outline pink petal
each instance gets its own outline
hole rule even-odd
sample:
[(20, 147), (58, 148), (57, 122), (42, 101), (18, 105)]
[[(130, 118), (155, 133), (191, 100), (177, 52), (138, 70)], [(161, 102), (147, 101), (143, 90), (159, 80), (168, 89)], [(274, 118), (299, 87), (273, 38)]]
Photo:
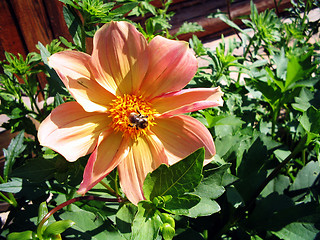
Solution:
[(151, 40), (148, 46), (149, 55), (150, 61), (148, 71), (144, 80), (140, 88), (142, 94), (149, 99), (163, 94), (169, 92), (181, 90), (185, 86), (188, 84), (195, 74), (197, 70), (197, 61), (194, 55), (188, 46), (187, 42), (171, 40), (158, 36)]
[(156, 137), (151, 135), (152, 136), (141, 137), (132, 142), (130, 151), (126, 159), (119, 164), (118, 169), (119, 172), (121, 189), (123, 190), (129, 200), (136, 205), (140, 201), (145, 199), (143, 193), (142, 188), (146, 175), (156, 169), (160, 164), (165, 163), (167, 164), (167, 158), (163, 147), (160, 141)]
[(63, 82), (70, 92), (78, 102), (82, 105), (85, 110), (89, 112), (96, 111), (100, 111), (105, 112), (107, 109), (106, 105), (112, 101), (115, 97), (114, 95), (105, 89), (99, 84), (94, 80), (93, 74), (96, 70), (90, 63), (91, 57), (85, 53), (73, 51), (64, 51), (52, 55), (49, 59), (49, 65), (54, 68), (57, 73)]
[(52, 112), (40, 125), (38, 133), (38, 138), (41, 145), (51, 148), (62, 155), (69, 161), (74, 161), (83, 156), (93, 151), (96, 145), (100, 132), (107, 128), (110, 121), (110, 119), (107, 114), (94, 112), (90, 113), (86, 112), (77, 102), (69, 102), (58, 106)]
[(129, 142), (129, 138), (123, 138), (121, 132), (116, 133), (112, 131), (106, 131), (101, 135), (99, 139), (99, 143), (97, 147), (90, 157), (84, 171), (83, 180), (78, 191), (77, 192), (83, 195), (99, 182), (115, 168), (128, 154)]
[(206, 151), (205, 155), (206, 163), (212, 159), (213, 155), (215, 155), (215, 148), (212, 136), (206, 127), (202, 123), (195, 119), (189, 116), (184, 115), (180, 115), (169, 118), (158, 118), (155, 120), (156, 124), (151, 129), (154, 134), (159, 138), (163, 145), (167, 153), (168, 157), (169, 164), (171, 165), (184, 158), (198, 149), (204, 146)]
[(161, 115), (161, 117), (168, 117), (179, 114), (200, 110), (206, 108), (218, 106), (223, 106), (223, 101), (221, 97), (223, 94), (219, 87), (216, 88), (204, 88), (186, 89), (176, 92), (165, 94), (154, 99), (150, 101), (152, 105)]
[(137, 31), (133, 25), (127, 22), (110, 22), (97, 31), (94, 37), (94, 43), (92, 55), (92, 64), (97, 67), (100, 73), (96, 80), (107, 89), (113, 89), (113, 93), (118, 95), (125, 94), (134, 94), (139, 87), (147, 69), (148, 65), (148, 59), (146, 50), (147, 42), (141, 33)]

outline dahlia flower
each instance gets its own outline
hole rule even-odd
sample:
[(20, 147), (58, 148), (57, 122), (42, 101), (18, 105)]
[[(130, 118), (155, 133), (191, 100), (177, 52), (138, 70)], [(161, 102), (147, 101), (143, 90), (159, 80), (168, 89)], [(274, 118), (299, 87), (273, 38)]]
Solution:
[(155, 37), (148, 43), (142, 34), (138, 32), (132, 24), (125, 22), (112, 22), (106, 24), (97, 31), (93, 40), (93, 51), (91, 56), (85, 53), (74, 51), (65, 51), (54, 54), (49, 58), (49, 64), (57, 73), (76, 101), (64, 103), (57, 107), (52, 112), (40, 125), (38, 136), (41, 145), (51, 148), (62, 155), (70, 162), (75, 161), (80, 157), (91, 154), (86, 165), (78, 193), (84, 194), (99, 182), (114, 169), (118, 168), (121, 188), (131, 202), (135, 204), (144, 199), (142, 187), (146, 175), (157, 168), (161, 164), (174, 164), (201, 147), (206, 147), (205, 163), (210, 162), (215, 152), (215, 146), (211, 135), (207, 128), (197, 120), (183, 113), (221, 105), (223, 101), (221, 97), (223, 94), (219, 88), (207, 88), (183, 89), (193, 77), (197, 70), (197, 60), (186, 42), (167, 39), (159, 36)]

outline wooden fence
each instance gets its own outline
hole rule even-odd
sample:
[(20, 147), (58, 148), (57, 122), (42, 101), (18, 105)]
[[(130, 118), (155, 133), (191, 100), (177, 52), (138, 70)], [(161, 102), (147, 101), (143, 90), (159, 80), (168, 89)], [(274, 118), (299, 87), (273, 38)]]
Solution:
[[(70, 41), (72, 40), (64, 21), (62, 9), (64, 4), (57, 0), (0, 0), (0, 60), (4, 60), (4, 51), (10, 52), (15, 54), (20, 53), (24, 56), (29, 52), (38, 51), (35, 46), (39, 41), (43, 44), (47, 44), (60, 36), (63, 36)], [(185, 21), (199, 22), (204, 27), (205, 31), (196, 34), (201, 38), (214, 34), (216, 35), (230, 28), (218, 19), (210, 18), (209, 20), (206, 16), (211, 13), (216, 12), (218, 8), (222, 11), (227, 11), (229, 0), (174, 0), (170, 10), (175, 12), (175, 16), (172, 19), (173, 28), (170, 32), (175, 33), (181, 24)], [(235, 0), (229, 7), (232, 18), (236, 19), (238, 16), (250, 14), (250, 0)], [(276, 0), (255, 0), (254, 2), (260, 11), (270, 8), (274, 8)], [(278, 9), (281, 11), (290, 5), (290, 0), (282, 0)], [(191, 35), (182, 35), (180, 39), (188, 39)], [(157, 1), (154, 5), (158, 6)], [(140, 19), (136, 18), (137, 22)], [(235, 22), (240, 23), (240, 21)]]

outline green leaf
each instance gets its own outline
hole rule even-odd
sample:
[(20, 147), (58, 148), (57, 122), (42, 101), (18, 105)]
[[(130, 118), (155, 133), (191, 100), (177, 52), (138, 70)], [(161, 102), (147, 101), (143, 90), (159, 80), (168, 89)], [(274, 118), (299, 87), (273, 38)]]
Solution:
[(237, 178), (233, 176), (227, 172), (231, 164), (226, 164), (217, 168), (208, 170), (204, 172), (204, 178), (196, 189), (193, 194), (198, 195), (201, 199), (200, 203), (195, 206), (189, 210), (189, 217), (207, 216), (219, 211), (220, 211), (220, 207), (214, 199), (220, 197), (225, 191), (224, 186), (228, 185), (234, 182)]
[[(45, 216), (48, 212), (47, 204), (46, 202), (42, 202), (39, 207), (38, 212), (38, 219), (37, 224), (41, 224), (40, 223)], [(40, 230), (40, 234), (42, 234), (48, 225), (49, 223), (48, 219), (46, 222), (45, 220), (45, 222)]]
[(189, 216), (189, 209), (195, 206), (200, 202), (201, 198), (198, 196), (194, 194), (183, 194), (185, 195), (178, 196), (171, 199), (170, 201), (166, 202), (162, 208), (163, 209), (171, 213), (178, 215), (185, 215)]
[(237, 169), (237, 177), (239, 177), (239, 181), (234, 184), (236, 188), (241, 195), (244, 200), (247, 201), (257, 189), (261, 183), (266, 179), (267, 172), (264, 166), (268, 161), (267, 147), (261, 138), (262, 137), (258, 137), (254, 142), (247, 150), (243, 155), (243, 157), (239, 166)]
[[(253, 82), (256, 89), (260, 91), (266, 99), (271, 105), (271, 106), (276, 105), (274, 104), (280, 100), (283, 95), (283, 93), (281, 92), (280, 81), (277, 81), (278, 84), (280, 84), (280, 86), (277, 87), (273, 82), (274, 82), (275, 82), (275, 78), (273, 76), (271, 77), (272, 81), (268, 80), (265, 81), (261, 79), (254, 79), (254, 82)], [(269, 68), (265, 68), (266, 72), (268, 75), (273, 73), (267, 70)]]
[(118, 211), (116, 215), (116, 223), (117, 227), (122, 235), (128, 239), (130, 239), (131, 233), (131, 227), (135, 216), (137, 211), (137, 207), (133, 204), (131, 203), (127, 203), (129, 204), (124, 204)]
[(59, 0), (59, 1), (64, 3), (68, 5), (70, 5), (75, 8), (78, 9), (80, 8), (75, 4), (74, 4), (72, 0)]
[(320, 77), (319, 76), (315, 76), (315, 77), (303, 79), (304, 80), (298, 80), (293, 86), (292, 84), (292, 88), (302, 87), (302, 88), (306, 87), (310, 88), (314, 87), (317, 83), (318, 82), (320, 81)]
[(296, 103), (293, 103), (292, 106), (294, 109), (302, 112), (307, 111), (307, 110), (311, 105), (310, 101), (314, 98), (314, 94), (309, 90), (306, 88), (302, 88), (299, 97), (294, 98)]
[(63, 232), (67, 229), (71, 227), (76, 223), (70, 220), (61, 220), (56, 222), (55, 222), (49, 225), (45, 230), (43, 234), (44, 237), (48, 237), (57, 235), (62, 233)]
[(234, 28), (240, 32), (245, 35), (247, 35), (247, 33), (231, 20), (227, 17), (227, 15), (223, 13), (219, 13), (218, 15), (217, 13), (215, 17), (217, 17), (221, 20), (227, 24), (231, 27)]
[(50, 78), (47, 78), (49, 85), (49, 89), (50, 89), (52, 94), (54, 95), (57, 93), (66, 94), (66, 92), (64, 89), (65, 86), (64, 85), (59, 77), (55, 71), (50, 67), (48, 63), (48, 59), (51, 55), (49, 51), (46, 48), (40, 41), (37, 46), (38, 46), (43, 63), (44, 62), (46, 69), (48, 72), (50, 76)]
[(75, 210), (71, 212), (64, 212), (59, 216), (65, 220), (70, 220), (76, 223), (64, 233), (67, 239), (79, 239), (102, 240), (110, 239), (115, 240), (122, 240), (124, 239), (114, 227), (110, 221), (105, 221), (101, 216), (81, 209), (73, 206)]
[(22, 179), (17, 178), (13, 178), (12, 180), (6, 183), (0, 184), (0, 191), (3, 192), (16, 193), (20, 192), (20, 191), (22, 188)]
[(292, 54), (289, 58), (289, 60), (287, 70), (287, 75), (285, 84), (285, 88), (287, 89), (291, 88), (293, 84), (299, 80), (304, 79), (309, 77), (311, 73), (315, 68), (316, 67), (312, 62), (312, 58), (313, 50), (311, 50), (307, 53), (303, 54), (297, 56), (296, 54)]
[(295, 191), (308, 189), (314, 186), (315, 187), (316, 187), (316, 183), (319, 177), (320, 169), (319, 162), (311, 161), (299, 171), (296, 177), (294, 182), (291, 186), (289, 190), (291, 191)]
[(240, 126), (245, 122), (240, 119), (240, 118), (234, 115), (224, 115), (214, 116), (208, 113), (209, 112), (204, 112), (204, 114), (208, 123), (208, 127), (211, 128), (215, 126), (225, 125), (238, 126), (236, 125)]
[(266, 197), (270, 194), (274, 193), (275, 192), (279, 194), (283, 194), (285, 189), (286, 190), (289, 187), (290, 183), (290, 178), (287, 176), (281, 175), (279, 175), (276, 177), (271, 181), (270, 181), (261, 193), (261, 196)]
[(204, 158), (204, 150), (205, 149), (201, 148), (190, 155), (184, 159), (169, 167), (163, 164), (153, 172), (148, 174), (144, 182), (143, 189), (146, 199), (151, 200), (158, 196), (170, 195), (174, 197), (182, 195), (188, 192), (192, 192), (194, 189), (200, 182), (202, 178), (202, 169)]
[[(287, 70), (288, 60), (285, 55), (284, 48), (282, 48), (280, 54), (274, 56), (274, 61), (276, 65), (276, 75), (278, 79), (285, 80), (286, 78)], [(283, 88), (283, 84), (281, 81), (281, 85)]]
[(280, 195), (276, 193), (272, 193), (265, 198), (256, 201), (256, 205), (253, 211), (250, 215), (246, 222), (250, 227), (259, 231), (271, 229), (275, 227), (280, 227), (286, 224), (286, 222), (292, 220), (287, 218), (280, 221), (276, 221), (278, 215), (275, 214), (295, 206), (294, 205), (293, 201), (288, 197), (284, 195)]
[[(267, 72), (269, 77), (278, 87), (281, 91), (282, 92), (286, 91), (285, 90), (284, 84), (281, 78), (280, 78), (276, 75), (274, 75), (274, 73), (269, 67), (265, 67), (266, 72)], [(281, 72), (280, 74), (282, 74)]]
[(157, 13), (156, 9), (153, 5), (146, 1), (141, 1), (141, 6), (151, 13), (153, 14), (151, 15), (157, 15)]
[(235, 188), (234, 186), (229, 186), (231, 187), (227, 187), (226, 190), (227, 201), (235, 208), (237, 208), (241, 206), (244, 206), (244, 201), (240, 194)]
[(149, 201), (140, 201), (138, 204), (138, 211), (134, 219), (132, 226), (132, 235), (131, 239), (135, 239), (139, 240), (146, 239), (157, 239), (160, 233), (160, 227), (161, 227), (163, 223), (160, 216), (161, 213), (155, 208), (154, 204)]
[(132, 3), (127, 3), (109, 12), (110, 15), (122, 15), (128, 13), (140, 3), (137, 2), (130, 2)]
[(57, 93), (54, 98), (54, 103), (53, 103), (55, 108), (65, 102), (59, 93)]
[(175, 35), (176, 36), (183, 34), (196, 32), (203, 31), (204, 31), (203, 27), (196, 22), (184, 22), (180, 27), (178, 31)]
[(76, 13), (72, 9), (65, 6), (63, 8), (63, 13), (65, 21), (68, 27), (70, 33), (73, 38), (74, 43), (80, 48), (78, 49), (83, 49), (82, 38), (82, 30), (81, 28), (82, 24), (79, 18)]
[(201, 233), (198, 232), (190, 228), (187, 228), (185, 231), (181, 232), (176, 236), (175, 237), (174, 239), (177, 240), (204, 240), (204, 239)]
[(36, 239), (33, 232), (29, 230), (30, 231), (19, 232), (15, 232), (11, 233), (7, 236), (7, 240), (29, 240)]
[(291, 153), (291, 151), (284, 149), (278, 149), (274, 151), (275, 157), (281, 162), (287, 158)]
[(9, 145), (7, 150), (3, 149), (4, 157), (5, 155), (6, 160), (4, 168), (3, 177), (4, 175), (4, 180), (7, 181), (8, 177), (12, 170), (12, 168), (15, 162), (15, 159), (25, 150), (26, 146), (26, 145), (22, 144), (24, 143), (24, 130), (22, 130), (16, 137), (12, 139)]
[(318, 203), (314, 201), (312, 202), (296, 204), (292, 201), (292, 199), (285, 195), (280, 195), (276, 193), (272, 193), (265, 198), (260, 199), (256, 202), (255, 207), (252, 213), (249, 217), (245, 224), (250, 228), (254, 229), (258, 232), (271, 230), (274, 232), (280, 231), (293, 223), (298, 223), (302, 225), (309, 224), (311, 228), (318, 223), (320, 219), (319, 214), (320, 209)]
[(244, 178), (248, 177), (248, 173), (255, 175), (261, 170), (261, 166), (266, 162), (267, 158), (267, 148), (264, 143), (262, 139), (259, 136), (254, 142), (246, 151), (246, 152), (243, 157), (243, 159), (240, 166), (238, 167), (237, 172), (237, 177)]
[(307, 132), (312, 133), (315, 135), (319, 135), (320, 131), (320, 120), (319, 122), (320, 116), (320, 110), (315, 109), (314, 107), (310, 107), (306, 112), (304, 112), (300, 119), (300, 122), (303, 127)]
[(315, 227), (313, 223), (307, 222), (304, 222), (300, 223), (292, 223), (283, 228), (279, 231), (278, 232), (274, 232), (272, 233), (281, 239), (286, 240), (293, 240), (291, 239), (298, 240), (317, 239), (318, 239), (319, 235), (319, 228)]
[(12, 176), (15, 177), (25, 178), (30, 180), (34, 182), (40, 182), (49, 179), (53, 176), (56, 171), (56, 169), (55, 160), (43, 159), (38, 158), (40, 159), (35, 158), (37, 159), (32, 159), (27, 161), (26, 163), (21, 166), (16, 168), (12, 173)]

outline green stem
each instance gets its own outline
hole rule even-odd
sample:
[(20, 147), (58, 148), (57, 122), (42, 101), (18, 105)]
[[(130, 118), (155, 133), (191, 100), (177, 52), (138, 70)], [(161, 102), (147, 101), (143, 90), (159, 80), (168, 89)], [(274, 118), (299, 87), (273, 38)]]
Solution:
[(85, 52), (86, 52), (86, 34), (84, 29), (84, 25), (81, 25), (81, 43), (82, 51)]
[(101, 201), (106, 202), (116, 202), (120, 203), (124, 201), (123, 200), (119, 198), (106, 198), (94, 196), (83, 196), (81, 197), (77, 197), (69, 200), (59, 205), (46, 214), (43, 218), (39, 224), (37, 228), (37, 234), (39, 239), (42, 240), (43, 240), (42, 235), (42, 228), (45, 223), (49, 218), (51, 216), (59, 210), (66, 206), (67, 206), (78, 201), (89, 200)]
[(5, 181), (2, 177), (1, 175), (0, 177), (0, 181), (1, 185), (3, 183), (5, 183)]
[(251, 38), (250, 39), (248, 46), (247, 46), (245, 51), (243, 55), (243, 59), (247, 59), (246, 58), (249, 52), (251, 59), (249, 59), (253, 62), (254, 62), (252, 54), (250, 50), (250, 48), (254, 41), (253, 37)]
[(11, 200), (7, 197), (1, 192), (0, 191), (0, 196), (7, 202), (10, 204), (11, 204)]
[(302, 152), (302, 162), (305, 167), (306, 159), (306, 149), (303, 149)]
[(120, 192), (117, 184), (118, 180), (118, 171), (116, 171), (116, 175), (115, 186), (115, 191), (118, 197), (119, 195), (120, 197)]
[(1, 191), (0, 194), (0, 195), (3, 199), (5, 201), (11, 205), (15, 207), (17, 207), (18, 204), (17, 203), (15, 199), (12, 194), (13, 193), (8, 193), (8, 196), (10, 197), (5, 196)]
[(8, 193), (8, 195), (11, 201), (11, 205), (15, 207), (19, 206), (18, 205), (18, 204), (13, 194), (14, 193)]
[(118, 197), (120, 197), (118, 193), (107, 184), (105, 182), (101, 181), (99, 183), (105, 187), (109, 192), (110, 193), (115, 196)]
[(271, 135), (274, 140), (276, 135), (275, 132), (275, 128), (277, 121), (280, 109), (280, 104), (277, 104), (276, 107), (272, 107), (272, 124)]

